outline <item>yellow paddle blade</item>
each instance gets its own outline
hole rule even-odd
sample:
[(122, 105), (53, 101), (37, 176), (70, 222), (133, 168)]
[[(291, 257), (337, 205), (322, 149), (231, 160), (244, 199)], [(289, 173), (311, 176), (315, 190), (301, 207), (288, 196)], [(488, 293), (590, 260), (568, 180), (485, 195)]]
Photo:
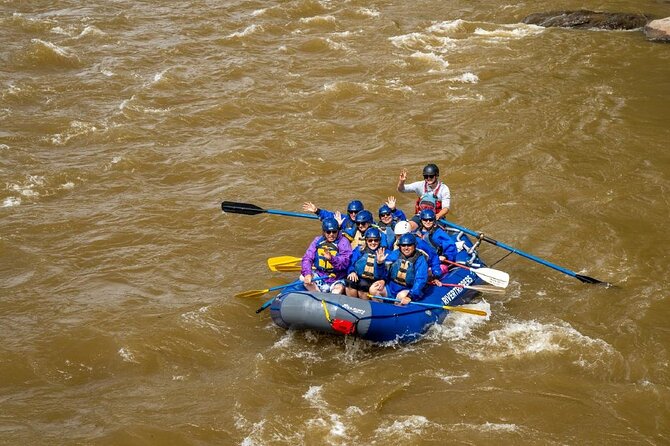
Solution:
[(284, 272), (298, 272), (302, 269), (300, 264), (296, 264), (292, 265), (288, 264), (290, 265), (278, 265), (275, 267), (275, 271)]
[(267, 259), (268, 266), (271, 271), (277, 271), (277, 266), (282, 265), (289, 265), (298, 263), (302, 261), (302, 259), (298, 257), (290, 256), (280, 256), (276, 257), (272, 257)]
[(442, 308), (452, 311), (460, 312), (481, 316), (487, 316), (488, 314), (486, 311), (473, 309), (469, 308), (465, 308), (458, 306), (443, 306)]
[(267, 289), (263, 289), (265, 290), (251, 290), (244, 292), (236, 294), (235, 297), (239, 298), (254, 297), (260, 296), (269, 292), (271, 290)]

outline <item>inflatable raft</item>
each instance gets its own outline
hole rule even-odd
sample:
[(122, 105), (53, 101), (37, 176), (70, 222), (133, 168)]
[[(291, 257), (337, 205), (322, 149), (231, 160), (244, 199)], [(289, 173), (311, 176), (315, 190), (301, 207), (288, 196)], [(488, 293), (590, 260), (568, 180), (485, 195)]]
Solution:
[[(408, 343), (420, 339), (432, 325), (442, 323), (449, 311), (445, 309), (422, 306), (411, 303), (405, 306), (398, 306), (391, 303), (377, 302), (327, 293), (306, 291), (302, 283), (284, 290), (275, 298), (270, 307), (271, 316), (275, 324), (286, 329), (307, 329), (327, 333), (355, 336), (375, 342), (393, 342)], [(440, 306), (456, 306), (468, 302), (476, 295), (477, 291), (461, 287), (484, 283), (472, 270), (456, 267), (449, 271), (441, 282), (460, 286), (427, 286), (423, 299), (418, 302)], [(472, 246), (471, 241), (465, 237), (465, 247), (458, 254), (457, 261), (478, 266), (484, 266), (475, 251), (469, 253), (467, 248)]]

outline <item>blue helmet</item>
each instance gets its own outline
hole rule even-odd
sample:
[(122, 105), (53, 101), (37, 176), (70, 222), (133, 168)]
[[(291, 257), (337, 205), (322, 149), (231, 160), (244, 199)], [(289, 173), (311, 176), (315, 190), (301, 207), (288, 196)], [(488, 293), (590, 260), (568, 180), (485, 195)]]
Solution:
[(322, 221), (322, 229), (324, 232), (327, 231), (339, 231), (339, 225), (338, 221), (334, 218), (327, 218)]
[(379, 209), (378, 214), (379, 212), (379, 214), (380, 219), (382, 214), (393, 214), (393, 212), (389, 206), (385, 204), (383, 204)]
[(410, 233), (406, 233), (406, 234), (401, 235), (398, 241), (398, 245), (416, 245), (416, 239), (414, 235)]
[(348, 204), (347, 208), (347, 212), (349, 213), (354, 212), (358, 212), (363, 211), (364, 207), (362, 202), (358, 200), (353, 200)]
[(364, 235), (365, 239), (381, 239), (381, 234), (380, 230), (374, 227), (370, 227), (372, 228), (367, 229)]
[(422, 209), (420, 213), (420, 219), (423, 220), (428, 220), (435, 221), (436, 219), (436, 215), (433, 209)]
[(362, 210), (356, 215), (355, 219), (355, 223), (373, 223), (373, 217), (371, 213), (367, 210)]

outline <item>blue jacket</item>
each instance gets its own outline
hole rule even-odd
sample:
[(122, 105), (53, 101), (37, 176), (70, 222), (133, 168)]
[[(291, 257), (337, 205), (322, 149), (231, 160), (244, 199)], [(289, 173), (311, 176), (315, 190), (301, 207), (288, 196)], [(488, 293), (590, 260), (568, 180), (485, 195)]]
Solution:
[[(423, 296), (423, 289), (426, 285), (428, 280), (428, 265), (425, 256), (416, 250), (416, 257), (414, 261), (407, 270), (406, 277), (406, 288), (409, 289), (409, 297), (414, 300), (420, 300)], [(397, 276), (402, 262), (405, 258), (399, 250), (394, 250), (385, 260), (387, 272), (386, 282), (396, 281)]]
[[(442, 275), (441, 264), (437, 251), (428, 243), (416, 234), (414, 234), (417, 241), (417, 249), (421, 251), (425, 252), (428, 257), (427, 261), (429, 265), (431, 271), (434, 276), (439, 278)], [(390, 248), (397, 249), (397, 239), (393, 244)]]
[(451, 237), (448, 233), (441, 228), (437, 227), (430, 232), (421, 232), (417, 234), (432, 247), (438, 254), (438, 255), (446, 257), (450, 261), (455, 261), (457, 253), (457, 249), (455, 243), (455, 239)]

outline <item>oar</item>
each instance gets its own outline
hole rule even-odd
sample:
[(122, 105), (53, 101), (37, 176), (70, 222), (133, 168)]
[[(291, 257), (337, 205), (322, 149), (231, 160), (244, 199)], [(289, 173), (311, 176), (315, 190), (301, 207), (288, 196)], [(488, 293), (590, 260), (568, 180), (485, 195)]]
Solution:
[(605, 286), (611, 286), (611, 284), (588, 276), (578, 274), (566, 268), (554, 264), (530, 254), (504, 244), (485, 235), (477, 233), (467, 228), (458, 225), (442, 218), (440, 222), (455, 229), (459, 230), (474, 237), (480, 237), (487, 242), (511, 252), (556, 270), (565, 274), (576, 278), (582, 282), (593, 284), (601, 284)]
[(473, 272), (479, 277), (483, 280), (495, 286), (503, 288), (507, 287), (509, 283), (509, 274), (502, 271), (484, 267), (480, 268), (469, 267), (465, 265), (447, 260), (444, 260), (444, 262), (449, 264), (463, 268), (469, 270)]
[(252, 204), (227, 201), (223, 201), (221, 204), (222, 211), (228, 213), (235, 213), (249, 215), (255, 215), (264, 213), (280, 215), (313, 219), (319, 219), (315, 214), (308, 214), (291, 212), (271, 209), (264, 209), (258, 206)]
[(239, 298), (254, 297), (260, 296), (269, 292), (285, 288), (290, 286), (295, 285), (301, 282), (301, 280), (298, 280), (291, 283), (270, 288), (261, 290), (252, 290), (236, 294), (235, 297)]
[(277, 265), (274, 270), (274, 271), (285, 272), (297, 272), (302, 270), (302, 268), (300, 264), (293, 264), (291, 265)]
[(446, 284), (444, 283), (440, 286), (447, 287), (454, 287), (474, 290), (480, 292), (486, 292), (496, 294), (504, 294), (505, 290), (503, 289), (485, 285), (470, 285), (450, 284)]
[[(257, 314), (261, 312), (271, 305), (274, 300), (276, 296), (273, 296), (254, 312)], [(295, 285), (302, 282), (301, 280), (297, 280), (297, 281), (277, 288), (275, 289), (284, 288), (293, 285)], [(329, 277), (330, 276), (320, 276), (322, 277), (317, 277), (312, 279), (312, 282), (317, 282), (325, 279)]]
[[(446, 309), (447, 310), (457, 312), (461, 312), (481, 316), (487, 316), (488, 314), (486, 311), (467, 308), (465, 308), (458, 306), (450, 306), (442, 305), (411, 301), (410, 304), (432, 308)], [(393, 298), (378, 296), (369, 294), (370, 297), (391, 302), (401, 302), (401, 300)]]
[(277, 271), (277, 266), (292, 265), (298, 265), (301, 263), (302, 259), (298, 257), (290, 256), (279, 256), (277, 257), (272, 257), (267, 259), (268, 266), (271, 271)]

